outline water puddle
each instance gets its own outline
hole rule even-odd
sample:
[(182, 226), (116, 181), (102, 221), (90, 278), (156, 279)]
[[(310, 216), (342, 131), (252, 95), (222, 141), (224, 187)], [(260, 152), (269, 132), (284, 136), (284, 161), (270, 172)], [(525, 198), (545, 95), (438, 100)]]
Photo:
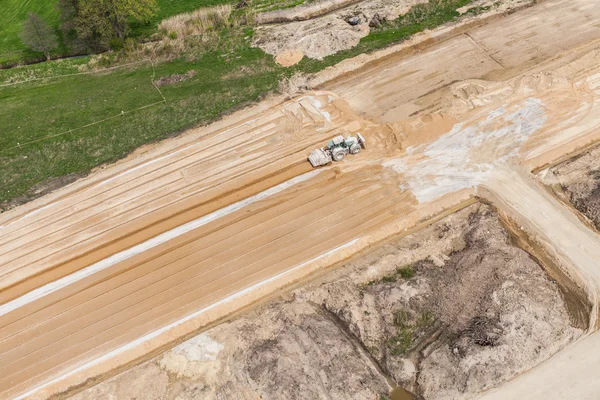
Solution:
[(396, 387), (390, 394), (391, 400), (417, 400), (417, 396), (406, 390), (401, 387)]

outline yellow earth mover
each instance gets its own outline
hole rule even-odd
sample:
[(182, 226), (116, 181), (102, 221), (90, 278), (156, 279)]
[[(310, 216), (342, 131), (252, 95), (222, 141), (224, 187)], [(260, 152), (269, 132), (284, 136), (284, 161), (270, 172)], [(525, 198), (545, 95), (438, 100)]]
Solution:
[(341, 161), (347, 153), (354, 154), (358, 154), (361, 149), (366, 149), (366, 143), (364, 137), (359, 133), (355, 136), (349, 136), (345, 138), (341, 135), (335, 137), (329, 141), (326, 147), (313, 150), (310, 154), (308, 158), (309, 161), (313, 167), (325, 166), (333, 161)]

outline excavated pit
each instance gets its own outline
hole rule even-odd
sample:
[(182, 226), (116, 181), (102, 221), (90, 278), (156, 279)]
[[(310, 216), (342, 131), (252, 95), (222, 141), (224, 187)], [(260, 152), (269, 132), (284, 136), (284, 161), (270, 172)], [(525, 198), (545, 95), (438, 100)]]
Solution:
[(210, 329), (142, 365), (133, 368), (74, 396), (78, 400), (104, 398), (134, 399), (142, 391), (157, 399), (304, 399), (311, 398), (388, 399), (397, 384), (425, 399), (455, 399), (479, 393), (535, 366), (581, 335), (582, 331), (565, 306), (563, 291), (530, 254), (520, 248), (495, 211), (485, 204), (476, 203), (415, 233), (388, 243), (365, 255), (359, 256), (327, 274), (239, 317)]

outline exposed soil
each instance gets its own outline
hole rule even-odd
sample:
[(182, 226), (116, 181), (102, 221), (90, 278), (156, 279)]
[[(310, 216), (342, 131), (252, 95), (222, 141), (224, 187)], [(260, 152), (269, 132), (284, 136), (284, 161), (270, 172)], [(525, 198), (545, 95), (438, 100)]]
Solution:
[(0, 203), (0, 214), (17, 206), (41, 197), (71, 183), (87, 175), (84, 173), (74, 173), (59, 177), (51, 178), (32, 187), (30, 191), (23, 195), (15, 198), (10, 201)]
[(346, 337), (334, 321), (316, 307), (306, 302), (287, 301), (277, 301), (232, 322), (221, 325), (176, 347), (162, 356), (77, 395), (73, 399), (95, 399), (104, 398), (133, 399), (142, 394), (152, 394), (152, 399), (252, 399), (256, 398), (290, 400), (313, 399), (376, 399), (381, 394), (387, 394), (391, 389), (384, 377), (380, 375), (359, 347)]
[(195, 70), (191, 70), (184, 74), (176, 74), (168, 76), (164, 76), (155, 81), (154, 82), (155, 85), (160, 87), (161, 86), (174, 84), (182, 82), (196, 75), (196, 71)]
[(475, 204), (421, 231), (389, 244), (354, 260), (314, 282), (230, 322), (221, 324), (146, 363), (72, 397), (79, 400), (115, 397), (121, 399), (131, 399), (139, 395), (141, 389), (159, 399), (175, 398), (238, 399), (376, 399), (385, 398), (396, 383), (429, 399), (454, 399), (476, 394), (528, 369), (552, 355), (581, 334), (581, 330), (572, 327), (558, 287), (526, 252), (513, 246), (497, 215), (486, 205)]
[(574, 206), (579, 211), (594, 225), (596, 229), (600, 229), (600, 147), (595, 147), (577, 157), (566, 161), (550, 169), (544, 178), (545, 182), (551, 185), (557, 195)]
[[(53, 292), (12, 302), (2, 317), (0, 397), (10, 398), (32, 391), (41, 399), (94, 377), (105, 377), (149, 355), (291, 282), (335, 262), (461, 202), (484, 184), (521, 230), (544, 245), (570, 278), (594, 296), (600, 286), (600, 238), (527, 176), (529, 170), (566, 154), (598, 137), (597, 41), (600, 30), (591, 23), (598, 11), (583, 0), (553, 0), (462, 34), (408, 56), (405, 52), (377, 61), (327, 87), (337, 94), (319, 93), (286, 104), (266, 103), (192, 134), (200, 140), (182, 137), (106, 169), (41, 200), (0, 216), (4, 277), (24, 284), (0, 292), (8, 300), (39, 286), (55, 288)], [(503, 257), (513, 257), (518, 271), (537, 270), (508, 250), (486, 253), (479, 262), (495, 262), (489, 273), (499, 274), (480, 291), (469, 289), (472, 297), (486, 303), (513, 287), (519, 292), (505, 304), (467, 308), (454, 327), (449, 299), (457, 295), (435, 281), (435, 271), (459, 292), (479, 275), (461, 269), (470, 249), (465, 222), (454, 226), (456, 241), (444, 246), (434, 229), (399, 247), (386, 269), (375, 257), (372, 268), (357, 265), (294, 295), (328, 317), (360, 349), (367, 339), (349, 333), (359, 317), (345, 308), (362, 306), (362, 296), (371, 295), (383, 325), (372, 336), (382, 344), (369, 365), (423, 393), (442, 396), (450, 385), (459, 397), (501, 381), (549, 356), (579, 331), (570, 329), (559, 294), (542, 274), (504, 275)], [(224, 208), (309, 172), (306, 153), (335, 135), (360, 130), (369, 140), (368, 150), (285, 191), (229, 213)], [(583, 373), (587, 367), (580, 357), (570, 357), (569, 368), (557, 367), (555, 358), (542, 366), (547, 372), (551, 364), (561, 380), (567, 371), (579, 388), (590, 390), (570, 367), (574, 365)], [(256, 382), (246, 355), (251, 343), (225, 362), (241, 371), (240, 382)], [(492, 83), (503, 66), (514, 71), (530, 61), (549, 74), (527, 73), (507, 82)], [(54, 284), (58, 274), (78, 272), (105, 259), (107, 268), (60, 287)], [(157, 245), (150, 239), (208, 215), (210, 222)], [(441, 97), (442, 86), (460, 105), (447, 115), (429, 116), (439, 102), (421, 100)], [(327, 282), (332, 288), (349, 286), (348, 305), (341, 305), (317, 290)], [(243, 333), (233, 329), (215, 343), (235, 348)], [(509, 318), (525, 318), (521, 330), (506, 337)], [(143, 251), (123, 260), (113, 256), (147, 241)], [(399, 294), (387, 311), (380, 291), (397, 289)], [(521, 376), (537, 376), (539, 389), (548, 379), (536, 368)], [(412, 264), (414, 277), (405, 279), (394, 270)], [(258, 332), (266, 321), (259, 312), (250, 323)], [(558, 56), (549, 65), (541, 62), (571, 48), (568, 59)], [(451, 265), (462, 272), (453, 275), (434, 265)], [(241, 290), (260, 283), (260, 287), (237, 297)], [(517, 317), (513, 308), (518, 301), (525, 306)], [(519, 398), (523, 392), (513, 391), (503, 398)], [(364, 66), (370, 55), (351, 62)], [(540, 300), (530, 287), (543, 288)], [(532, 341), (546, 347), (536, 354)], [(572, 63), (585, 50), (595, 52)], [(414, 115), (410, 121), (400, 121), (404, 114)], [(519, 280), (539, 279), (529, 286)], [(461, 347), (461, 338), (474, 347)], [(378, 394), (371, 386), (363, 393)], [(328, 365), (325, 359), (310, 366)], [(523, 171), (511, 173), (517, 163)], [(514, 336), (521, 331), (527, 340)]]
[[(293, 20), (285, 23), (261, 26), (256, 29), (253, 45), (260, 48), (267, 53), (276, 56), (276, 61), (280, 60), (279, 55), (291, 52), (295, 54), (297, 59), (296, 63), (302, 59), (297, 55), (304, 55), (309, 58), (318, 59), (355, 47), (361, 39), (369, 34), (372, 28), (378, 27), (386, 21), (391, 21), (408, 12), (413, 5), (426, 2), (429, 0), (366, 0), (315, 18), (309, 19), (312, 15), (315, 2), (308, 8), (304, 6), (298, 6), (299, 10), (290, 9), (269, 13), (268, 22), (273, 18), (278, 21)], [(499, 1), (479, 0), (458, 11), (466, 13), (470, 9), (474, 7), (480, 10), (488, 10), (501, 13), (524, 4), (532, 4), (530, 0), (503, 0)], [(283, 57), (281, 65), (292, 66), (287, 57)]]
[(256, 15), (256, 22), (259, 24), (263, 24), (287, 22), (307, 20), (348, 6), (358, 2), (361, 0), (321, 0), (319, 1), (309, 2), (294, 7), (262, 12)]
[[(305, 292), (304, 297), (321, 304), (345, 322), (351, 332), (357, 336), (386, 372), (399, 383), (422, 394), (427, 399), (452, 399), (481, 392), (537, 364), (557, 351), (582, 332), (571, 326), (557, 286), (548, 279), (542, 269), (525, 251), (511, 246), (508, 235), (495, 214), (486, 206), (473, 206), (420, 233), (389, 245), (353, 263), (358, 274)], [(369, 273), (378, 276), (369, 281)], [(360, 271), (365, 262), (370, 267)], [(356, 284), (367, 280), (367, 285)]]
[[(381, 21), (394, 19), (408, 11), (413, 4), (426, 2), (426, 0), (368, 0), (314, 19), (259, 27), (255, 33), (254, 45), (275, 56), (291, 51), (301, 53), (310, 58), (319, 59), (356, 46), (362, 37), (367, 36), (370, 31), (370, 23), (375, 16)], [(348, 22), (352, 19), (352, 25)]]

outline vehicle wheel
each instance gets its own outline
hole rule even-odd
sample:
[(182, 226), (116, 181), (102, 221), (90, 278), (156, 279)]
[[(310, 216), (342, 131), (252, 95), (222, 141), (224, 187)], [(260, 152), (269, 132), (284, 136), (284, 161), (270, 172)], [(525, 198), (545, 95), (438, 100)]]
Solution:
[(332, 156), (333, 160), (336, 161), (340, 161), (344, 158), (345, 154), (343, 151), (338, 151), (340, 152), (334, 152)]
[(350, 149), (350, 153), (354, 155), (359, 153), (361, 149), (360, 145), (356, 144), (354, 144)]

